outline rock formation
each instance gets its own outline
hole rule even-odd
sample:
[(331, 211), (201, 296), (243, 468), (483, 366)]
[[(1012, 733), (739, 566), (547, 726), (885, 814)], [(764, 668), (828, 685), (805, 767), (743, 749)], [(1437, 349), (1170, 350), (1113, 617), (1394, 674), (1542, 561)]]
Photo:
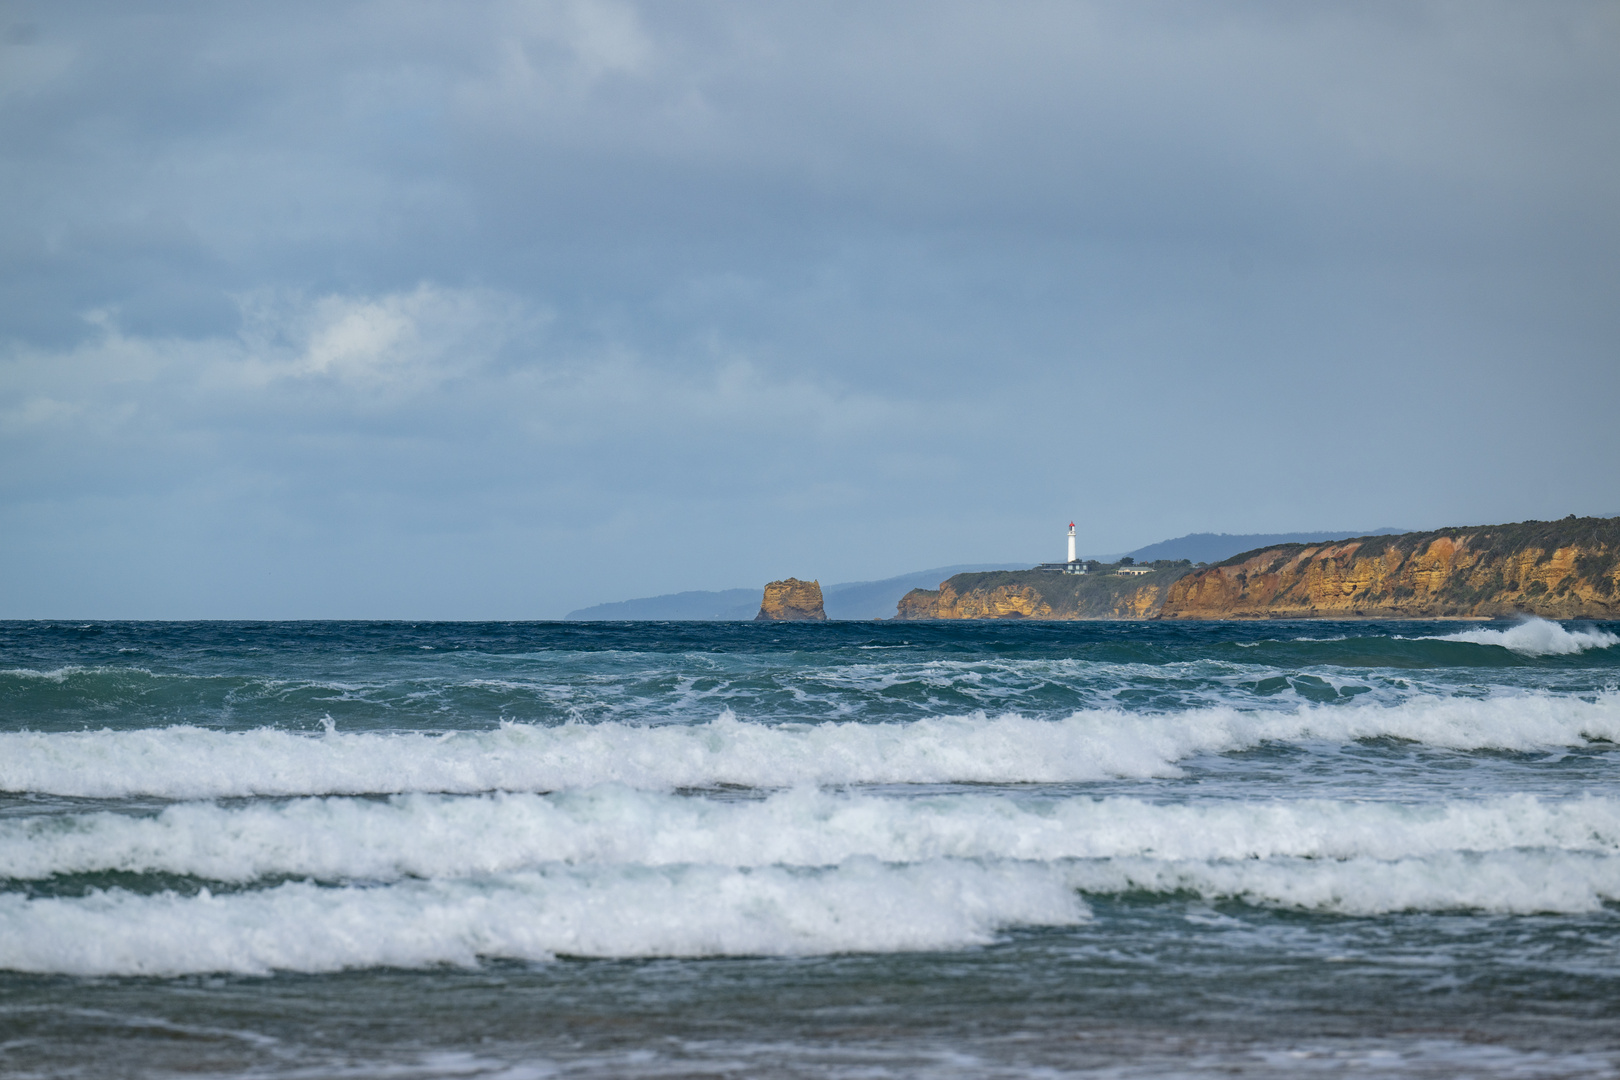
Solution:
[(803, 581), (793, 578), (771, 582), (765, 586), (762, 605), (754, 621), (825, 621), (827, 617), (824, 610), (822, 593), (818, 581)]
[(1492, 617), (1531, 614), (1551, 618), (1620, 618), (1620, 518), (1569, 518), (1559, 521), (1441, 529), (1430, 532), (1361, 538), (1328, 544), (1286, 544), (1246, 553), (1183, 577), (1171, 586), (1160, 613), (1166, 618), (1383, 618)]

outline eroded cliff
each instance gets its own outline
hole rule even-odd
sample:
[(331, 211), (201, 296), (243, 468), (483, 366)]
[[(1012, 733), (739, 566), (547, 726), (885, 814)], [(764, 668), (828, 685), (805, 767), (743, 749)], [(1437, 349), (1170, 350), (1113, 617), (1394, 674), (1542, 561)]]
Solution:
[(943, 582), (937, 590), (913, 590), (900, 600), (895, 618), (903, 620), (932, 619), (1139, 619), (1156, 617), (1169, 585), (1190, 570), (1185, 564), (1172, 564), (1153, 569), (1147, 574), (1129, 577), (1107, 572), (1080, 575), (1038, 570), (959, 574)]
[(804, 581), (793, 578), (768, 583), (765, 587), (761, 608), (754, 621), (825, 621), (827, 617), (824, 610), (822, 593), (818, 580)]
[(1620, 618), (1620, 518), (1569, 518), (1559, 521), (1456, 528), (1311, 545), (1287, 544), (1242, 554), (1187, 575), (1170, 585), (1160, 613), (1164, 618), (1394, 618), (1493, 617), (1530, 614), (1551, 618)]

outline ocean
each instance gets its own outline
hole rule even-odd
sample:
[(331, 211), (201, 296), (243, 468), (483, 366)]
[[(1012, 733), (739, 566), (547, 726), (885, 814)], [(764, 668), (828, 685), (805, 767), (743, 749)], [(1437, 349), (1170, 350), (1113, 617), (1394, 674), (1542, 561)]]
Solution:
[(110, 623), (0, 623), (0, 1073), (8, 1077), (1170, 1077), (1175, 1076), (1600, 1077), (1620, 1074), (1620, 625), (1524, 623)]

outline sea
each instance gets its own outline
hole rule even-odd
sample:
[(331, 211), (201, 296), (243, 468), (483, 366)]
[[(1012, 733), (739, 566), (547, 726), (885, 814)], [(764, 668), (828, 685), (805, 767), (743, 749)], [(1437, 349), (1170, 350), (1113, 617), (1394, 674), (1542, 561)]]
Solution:
[(927, 623), (0, 622), (0, 1075), (10, 1078), (1081, 1077), (1620, 1077), (1620, 624), (1546, 622), (1001, 622)]

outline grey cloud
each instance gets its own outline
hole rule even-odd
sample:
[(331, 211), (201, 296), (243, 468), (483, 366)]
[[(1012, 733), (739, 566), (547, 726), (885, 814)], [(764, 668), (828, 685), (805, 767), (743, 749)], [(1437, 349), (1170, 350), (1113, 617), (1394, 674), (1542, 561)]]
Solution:
[[(1612, 507), (1620, 188), (1619, 18), (1608, 4), (845, 4), (602, 3), (21, 5), (7, 10), (0, 77), (0, 448), (15, 613), (301, 613), (548, 614), (634, 592), (740, 585), (788, 571), (866, 579), (933, 564), (1040, 556), (1050, 522), (1080, 514), (1096, 550), (1121, 550), (1178, 533), (1558, 516)], [(175, 521), (208, 580), (177, 601)], [(74, 592), (72, 558), (114, 562), (128, 572)], [(654, 521), (663, 562), (647, 563), (638, 521)], [(274, 592), (242, 571), (263, 563), (284, 581)]]

